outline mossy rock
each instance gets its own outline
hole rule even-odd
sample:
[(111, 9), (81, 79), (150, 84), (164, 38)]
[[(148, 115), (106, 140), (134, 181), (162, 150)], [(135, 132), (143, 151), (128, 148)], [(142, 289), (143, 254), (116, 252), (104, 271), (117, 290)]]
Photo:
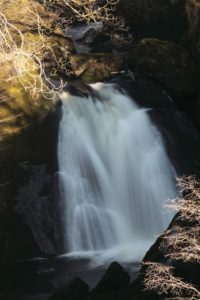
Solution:
[(31, 0), (15, 0), (13, 3), (13, 0), (1, 0), (1, 10), (2, 14), (4, 14), (8, 22), (9, 22), (14, 25), (17, 29), (22, 31), (22, 33), (27, 31), (28, 30), (33, 30), (37, 28), (38, 24), (38, 22), (40, 23), (42, 28), (46, 30), (54, 30), (56, 27), (56, 19), (55, 15), (47, 10), (44, 6), (39, 3), (39, 1)]
[(200, 63), (200, 0), (187, 0), (186, 4), (186, 8), (188, 23), (188, 30), (186, 36), (187, 47), (189, 47), (195, 59)]
[[(35, 94), (36, 99), (18, 80), (13, 79), (11, 84), (6, 85), (4, 81), (1, 82), (3, 86), (0, 91), (0, 99), (2, 100), (0, 104), (0, 115), (1, 123), (0, 130), (1, 142), (9, 136), (14, 135), (32, 124), (32, 123), (41, 121), (53, 108), (53, 102), (50, 100), (44, 97), (42, 93)], [(26, 79), (30, 82), (27, 76)]]
[[(61, 73), (67, 75), (71, 70), (66, 71), (68, 64), (67, 60), (69, 53), (74, 53), (75, 49), (72, 40), (63, 33), (62, 26), (58, 24), (57, 16), (43, 5), (33, 0), (18, 0), (14, 2), (10, 0), (7, 1), (3, 0), (2, 7), (2, 31), (5, 32), (5, 39), (9, 47), (10, 51), (9, 57), (4, 59), (9, 61), (12, 66), (12, 60), (19, 58), (19, 63), (14, 65), (12, 69), (19, 69), (23, 66), (20, 65), (22, 59), (25, 60), (34, 60), (44, 68), (46, 77), (51, 77), (55, 78), (58, 73)], [(0, 61), (3, 61), (5, 55), (3, 51), (0, 52)], [(6, 50), (6, 44), (1, 47)], [(8, 24), (5, 27), (4, 24)]]
[(87, 83), (93, 83), (101, 81), (103, 81), (109, 78), (114, 74), (118, 73), (123, 70), (124, 66), (124, 62), (123, 58), (119, 55), (109, 54), (78, 54), (76, 55), (71, 55), (70, 57), (70, 61), (72, 69), (77, 78)]
[(147, 38), (141, 40), (137, 46), (131, 54), (129, 58), (130, 64), (133, 70), (138, 70), (148, 76), (152, 77), (161, 83), (166, 87), (171, 89), (177, 93), (194, 93), (196, 86), (196, 73), (194, 64), (189, 54), (186, 49), (181, 46), (167, 41), (163, 41), (153, 38)]

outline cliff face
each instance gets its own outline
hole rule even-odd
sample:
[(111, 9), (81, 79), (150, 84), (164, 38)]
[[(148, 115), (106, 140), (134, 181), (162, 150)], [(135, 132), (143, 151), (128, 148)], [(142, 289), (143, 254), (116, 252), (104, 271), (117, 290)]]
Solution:
[[(40, 253), (44, 247), (35, 243), (34, 231), (45, 230), (37, 229), (38, 225), (34, 225), (34, 220), (31, 221), (31, 211), (36, 210), (35, 223), (38, 217), (38, 224), (40, 223), (40, 209), (39, 194), (43, 193), (43, 200), (47, 197), (52, 197), (53, 190), (47, 186), (52, 186), (53, 174), (56, 168), (56, 128), (57, 121), (55, 103), (53, 99), (55, 95), (44, 80), (44, 71), (42, 67), (38, 66), (38, 62), (42, 63), (45, 59), (53, 64), (55, 60), (65, 56), (69, 52), (74, 50), (70, 39), (64, 39), (63, 35), (58, 34), (59, 28), (55, 26), (55, 16), (44, 9), (39, 3), (32, 1), (18, 1), (1, 1), (1, 19), (2, 25), (1, 32), (4, 39), (1, 43), (0, 65), (1, 63), (0, 78), (0, 116), (1, 120), (0, 133), (0, 180), (1, 184), (0, 222), (1, 234), (0, 241), (2, 257), (34, 255), (34, 253)], [(30, 202), (23, 205), (18, 200), (21, 188), (26, 185), (27, 189), (23, 194)], [(24, 210), (28, 209), (30, 213), (26, 212), (32, 223), (28, 226)], [(46, 232), (50, 235), (52, 228), (48, 228)], [(55, 251), (48, 245), (49, 252)], [(47, 237), (45, 243), (50, 243)], [(37, 31), (39, 25), (41, 32)], [(31, 227), (36, 229), (31, 232)], [(52, 232), (52, 239), (55, 238)], [(49, 36), (50, 31), (52, 36)]]
[(131, 55), (129, 55), (129, 68), (136, 72), (141, 73), (161, 83), (164, 88), (169, 88), (174, 100), (180, 108), (186, 112), (196, 125), (200, 126), (199, 119), (199, 109), (200, 105), (199, 92), (199, 41), (199, 1), (145, 1), (130, 1), (120, 1), (119, 8), (119, 12), (125, 19), (130, 27), (134, 39), (133, 41)]
[(134, 36), (139, 37), (155, 37), (164, 39), (168, 39), (174, 41), (179, 39), (184, 33), (186, 26), (187, 21), (186, 18), (185, 6), (186, 0), (180, 0), (175, 1), (167, 0), (143, 0), (139, 1), (135, 0), (120, 0), (119, 3), (119, 12), (125, 19), (128, 24), (133, 30)]
[[(2, 259), (17, 256), (21, 257), (37, 255), (41, 253), (52, 254), (62, 252), (63, 244), (61, 226), (57, 217), (59, 213), (59, 204), (54, 186), (56, 179), (57, 163), (56, 155), (58, 123), (60, 116), (57, 92), (63, 88), (63, 83), (76, 78), (82, 79), (88, 82), (95, 82), (109, 77), (112, 72), (117, 72), (123, 68), (123, 60), (120, 55), (105, 54), (83, 55), (77, 54), (71, 38), (67, 37), (63, 30), (63, 25), (56, 11), (33, 0), (11, 0), (7, 1), (1, 0), (0, 18), (2, 39), (0, 46), (0, 120), (0, 183), (1, 189), (0, 194), (1, 198), (0, 207), (0, 251)], [(66, 11), (66, 25), (70, 17)]]

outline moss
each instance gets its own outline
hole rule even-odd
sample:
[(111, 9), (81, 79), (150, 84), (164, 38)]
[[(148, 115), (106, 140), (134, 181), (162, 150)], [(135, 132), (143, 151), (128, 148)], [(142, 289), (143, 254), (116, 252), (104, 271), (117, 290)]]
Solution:
[(118, 55), (110, 54), (104, 54), (98, 53), (100, 54), (83, 54), (71, 55), (70, 58), (70, 62), (73, 70), (76, 76), (80, 79), (87, 83), (92, 83), (105, 80), (111, 76), (113, 75), (111, 74), (117, 73), (123, 70), (124, 66), (123, 62), (124, 62), (122, 57)]
[(10, 135), (16, 134), (16, 133), (21, 131), (24, 128), (28, 126), (34, 121), (38, 122), (44, 118), (53, 108), (53, 102), (45, 98), (42, 94), (38, 93), (36, 100), (32, 96), (29, 91), (26, 90), (21, 83), (13, 80), (11, 85), (6, 86), (2, 81), (2, 85), (4, 86), (0, 95), (0, 99), (1, 98), (5, 100), (0, 103), (0, 113), (1, 125), (0, 130), (1, 136), (1, 140)]
[(136, 48), (133, 52), (130, 57), (130, 62), (133, 69), (138, 69), (148, 75), (153, 77), (159, 81), (166, 86), (179, 93), (181, 92), (192, 93), (195, 91), (196, 77), (195, 67), (189, 53), (181, 46), (167, 41), (163, 41), (153, 38), (147, 38), (141, 40)]
[(38, 18), (36, 14), (37, 13), (40, 17), (40, 24), (41, 22), (43, 28), (48, 29), (53, 29), (55, 26), (55, 15), (46, 10), (47, 9), (38, 2), (40, 1), (28, 0), (15, 0), (13, 3), (13, 0), (1, 0), (1, 11), (6, 17), (8, 21), (8, 22), (12, 22), (18, 29), (23, 31), (24, 28), (25, 32), (28, 29), (33, 29), (37, 26), (38, 22)]

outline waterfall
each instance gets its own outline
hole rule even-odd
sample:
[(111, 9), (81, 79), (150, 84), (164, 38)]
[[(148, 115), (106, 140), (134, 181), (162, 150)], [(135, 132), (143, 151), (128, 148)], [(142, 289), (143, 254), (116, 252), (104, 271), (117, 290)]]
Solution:
[(88, 253), (99, 254), (125, 261), (129, 259), (136, 260), (142, 257), (157, 237), (168, 225), (173, 215), (164, 211), (163, 204), (165, 200), (176, 197), (177, 193), (174, 181), (174, 171), (167, 156), (161, 136), (158, 130), (149, 119), (147, 110), (141, 108), (127, 95), (121, 92), (112, 84), (98, 83), (91, 85), (97, 96), (95, 99), (91, 97), (88, 98), (73, 96), (66, 92), (61, 93), (61, 99), (63, 103), (59, 134), (58, 152), (60, 187), (62, 206), (62, 214), (65, 237), (66, 253), (84, 255)]

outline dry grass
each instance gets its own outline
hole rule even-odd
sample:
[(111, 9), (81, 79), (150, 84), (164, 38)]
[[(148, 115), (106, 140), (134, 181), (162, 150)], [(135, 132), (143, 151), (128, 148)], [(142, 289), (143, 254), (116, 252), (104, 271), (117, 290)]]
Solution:
[(147, 290), (156, 292), (158, 295), (174, 297), (176, 297), (172, 299), (183, 299), (189, 297), (189, 299), (198, 300), (200, 299), (200, 291), (195, 287), (191, 284), (185, 282), (180, 278), (174, 276), (173, 271), (173, 267), (164, 265), (158, 263), (152, 262), (143, 263), (146, 268), (145, 273), (144, 283), (146, 291)]
[[(162, 241), (160, 245), (160, 250), (163, 252), (166, 259), (187, 263), (200, 264), (200, 182), (193, 176), (178, 178), (178, 185), (182, 188), (183, 197), (173, 200), (170, 204), (166, 205), (171, 209), (173, 209), (178, 212), (176, 219), (176, 224), (166, 231), (162, 237)], [(147, 262), (143, 264), (146, 266), (145, 273), (144, 284), (146, 290), (153, 291), (160, 295), (168, 296), (175, 300), (182, 299), (189, 299), (200, 300), (200, 291), (198, 287), (196, 287), (180, 278), (174, 276), (173, 272), (174, 268), (170, 266), (163, 265), (155, 262)]]
[(195, 222), (197, 222), (200, 226), (200, 208), (199, 210), (200, 204), (200, 184), (198, 180), (194, 177), (191, 176), (187, 177), (177, 178), (178, 185), (181, 189), (182, 191), (183, 197), (178, 198), (171, 201), (168, 203), (167, 207), (176, 211), (179, 212), (178, 219), (181, 220), (194, 223)]
[(170, 258), (174, 260), (195, 263), (200, 263), (200, 228), (195, 226), (196, 227), (176, 227), (172, 229), (167, 231), (164, 236), (162, 242), (160, 246), (160, 250), (165, 254), (165, 257)]

